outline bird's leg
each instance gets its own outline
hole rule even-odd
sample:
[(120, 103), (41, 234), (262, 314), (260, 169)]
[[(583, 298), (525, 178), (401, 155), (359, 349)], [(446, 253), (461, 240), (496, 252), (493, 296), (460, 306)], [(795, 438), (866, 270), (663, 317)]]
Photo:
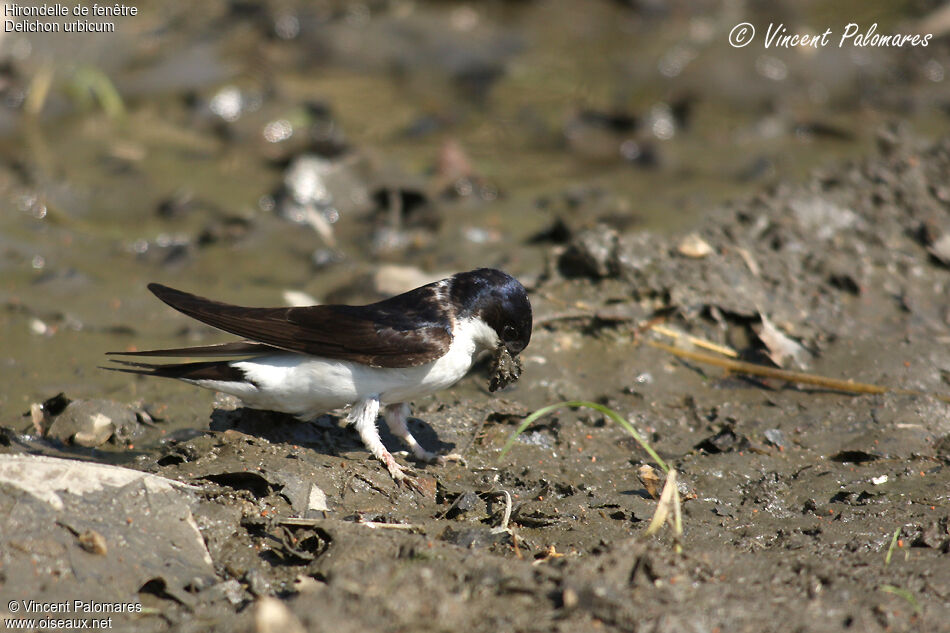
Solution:
[(410, 411), (409, 406), (405, 403), (386, 405), (384, 412), (384, 418), (391, 432), (407, 444), (415, 457), (421, 461), (443, 463), (447, 460), (459, 460), (460, 456), (453, 454), (441, 456), (427, 450), (422, 447), (409, 431), (407, 421)]
[(433, 462), (439, 459), (437, 455), (423, 448), (412, 435), (409, 430), (407, 424), (407, 419), (410, 411), (409, 406), (405, 403), (398, 403), (385, 406), (384, 417), (391, 432), (397, 437), (407, 444), (415, 457), (422, 461)]
[(381, 442), (376, 424), (380, 406), (378, 397), (374, 396), (358, 401), (352, 408), (348, 416), (348, 421), (354, 425), (364, 444), (374, 456), (384, 464), (395, 481), (402, 482), (409, 477)]

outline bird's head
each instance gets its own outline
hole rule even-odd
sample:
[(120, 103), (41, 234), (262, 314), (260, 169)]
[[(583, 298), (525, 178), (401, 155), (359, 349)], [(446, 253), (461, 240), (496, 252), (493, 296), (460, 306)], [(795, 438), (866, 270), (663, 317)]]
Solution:
[(463, 310), (462, 316), (477, 317), (490, 327), (497, 337), (496, 346), (504, 346), (511, 356), (516, 356), (528, 346), (531, 336), (533, 322), (531, 306), (525, 288), (517, 279), (497, 269), (482, 268), (475, 270), (457, 274), (452, 277), (451, 292), (452, 298)]

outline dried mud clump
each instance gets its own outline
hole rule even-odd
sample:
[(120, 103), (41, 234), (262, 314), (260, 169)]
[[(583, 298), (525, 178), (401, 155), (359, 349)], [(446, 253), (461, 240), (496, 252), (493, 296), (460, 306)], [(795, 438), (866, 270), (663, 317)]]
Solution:
[(489, 391), (493, 392), (506, 387), (519, 379), (522, 372), (522, 364), (520, 359), (511, 355), (508, 349), (504, 345), (497, 347), (492, 360), (492, 371), (489, 386)]

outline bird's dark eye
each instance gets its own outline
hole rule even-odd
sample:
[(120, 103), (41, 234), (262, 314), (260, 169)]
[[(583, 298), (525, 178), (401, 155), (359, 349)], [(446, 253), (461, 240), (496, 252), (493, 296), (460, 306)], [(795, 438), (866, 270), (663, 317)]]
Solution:
[(502, 337), (506, 340), (511, 340), (515, 339), (517, 334), (515, 327), (507, 323), (503, 328)]

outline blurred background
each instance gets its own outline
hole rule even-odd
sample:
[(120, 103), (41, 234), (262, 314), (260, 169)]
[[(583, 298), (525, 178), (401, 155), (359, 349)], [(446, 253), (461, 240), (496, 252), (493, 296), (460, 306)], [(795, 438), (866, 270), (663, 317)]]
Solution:
[[(87, 32), (112, 22), (115, 32), (39, 33), (15, 31), (49, 19), (6, 15), (0, 41), (0, 424), (22, 428), (29, 405), (63, 391), (74, 397), (139, 398), (140, 382), (99, 370), (104, 351), (226, 340), (164, 308), (144, 287), (152, 280), (231, 302), (260, 305), (369, 301), (477, 265), (502, 267), (530, 283), (547, 270), (552, 256), (578, 229), (602, 222), (621, 232), (682, 230), (719, 203), (792, 181), (825, 164), (872, 153), (883, 131), (897, 128), (919, 138), (939, 138), (950, 128), (950, 11), (929, 0), (829, 2), (537, 0), (470, 2), (385, 0), (344, 2), (210, 0), (190, 3), (140, 3), (137, 16), (85, 18)], [(849, 22), (881, 33), (935, 33), (928, 46), (893, 48), (837, 46), (841, 34)], [(835, 33), (824, 48), (766, 49), (762, 40), (770, 22), (794, 33)], [(181, 399), (182, 387), (152, 380), (148, 396), (167, 394), (168, 411), (186, 412), (206, 398)], [(742, 21), (756, 26), (756, 40), (742, 49), (729, 46), (729, 33)]]

